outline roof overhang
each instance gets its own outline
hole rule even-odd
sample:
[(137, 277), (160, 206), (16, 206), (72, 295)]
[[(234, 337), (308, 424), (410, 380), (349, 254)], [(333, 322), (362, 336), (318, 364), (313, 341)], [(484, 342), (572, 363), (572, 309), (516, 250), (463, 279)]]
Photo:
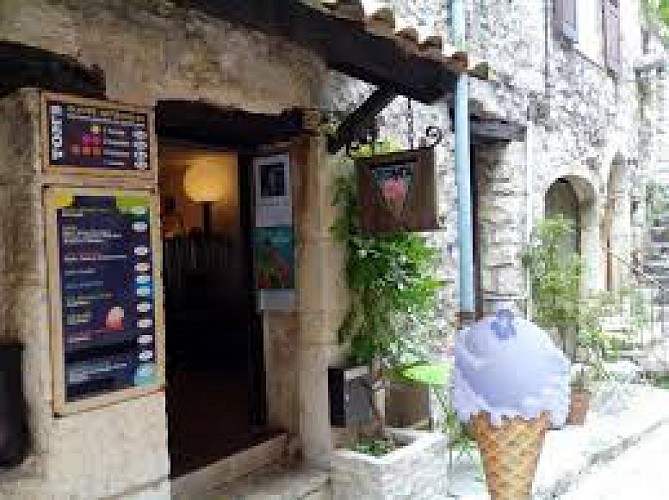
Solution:
[(416, 28), (396, 28), (393, 14), (387, 9), (380, 9), (367, 16), (358, 2), (343, 2), (307, 0), (182, 0), (186, 5), (211, 15), (267, 33), (284, 37), (317, 53), (330, 68), (398, 94), (429, 104), (454, 91), (457, 74), (468, 73), (478, 77), (487, 78), (491, 72), (485, 63), (475, 62), (465, 53), (444, 45), (440, 38), (435, 36), (420, 38)]

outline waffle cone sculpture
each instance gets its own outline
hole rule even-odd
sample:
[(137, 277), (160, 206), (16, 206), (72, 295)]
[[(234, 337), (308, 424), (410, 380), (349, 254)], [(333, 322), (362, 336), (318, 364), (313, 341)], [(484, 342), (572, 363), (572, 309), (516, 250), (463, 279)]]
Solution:
[(487, 486), (493, 500), (525, 500), (530, 498), (532, 485), (545, 435), (550, 423), (549, 414), (544, 412), (537, 418), (528, 420), (518, 417), (512, 419), (504, 418), (501, 426), (495, 426), (491, 424), (490, 413), (480, 412), (472, 415), (470, 422), (471, 431), (479, 446), (486, 475)]

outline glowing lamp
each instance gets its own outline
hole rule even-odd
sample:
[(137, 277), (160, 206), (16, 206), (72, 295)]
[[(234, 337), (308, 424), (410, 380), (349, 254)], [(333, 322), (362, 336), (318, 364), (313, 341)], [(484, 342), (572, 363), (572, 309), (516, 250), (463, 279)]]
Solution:
[(188, 198), (193, 201), (202, 204), (203, 230), (206, 236), (211, 234), (211, 212), (212, 204), (225, 198), (228, 188), (230, 169), (237, 169), (237, 156), (233, 154), (199, 158), (186, 172), (183, 178), (183, 188)]

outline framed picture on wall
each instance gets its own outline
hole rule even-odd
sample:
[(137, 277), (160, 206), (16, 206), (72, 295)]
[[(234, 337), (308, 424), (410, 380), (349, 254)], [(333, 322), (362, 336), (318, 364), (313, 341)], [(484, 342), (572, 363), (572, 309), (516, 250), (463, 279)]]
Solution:
[(290, 156), (286, 153), (282, 154), (255, 158), (253, 162), (254, 168), (255, 202), (256, 212), (255, 223), (256, 227), (265, 227), (288, 226), (292, 225), (292, 215), (290, 181)]

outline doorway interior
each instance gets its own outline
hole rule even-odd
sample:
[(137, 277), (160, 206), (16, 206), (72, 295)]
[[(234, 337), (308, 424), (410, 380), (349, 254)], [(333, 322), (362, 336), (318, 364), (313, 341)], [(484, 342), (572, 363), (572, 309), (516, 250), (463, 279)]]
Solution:
[(159, 177), (163, 242), (163, 264), (165, 300), (167, 402), (169, 447), (172, 477), (177, 477), (210, 464), (265, 440), (273, 434), (264, 427), (264, 383), (261, 320), (256, 308), (252, 273), (251, 242), (251, 193), (250, 158), (233, 151), (174, 141), (161, 141)]

